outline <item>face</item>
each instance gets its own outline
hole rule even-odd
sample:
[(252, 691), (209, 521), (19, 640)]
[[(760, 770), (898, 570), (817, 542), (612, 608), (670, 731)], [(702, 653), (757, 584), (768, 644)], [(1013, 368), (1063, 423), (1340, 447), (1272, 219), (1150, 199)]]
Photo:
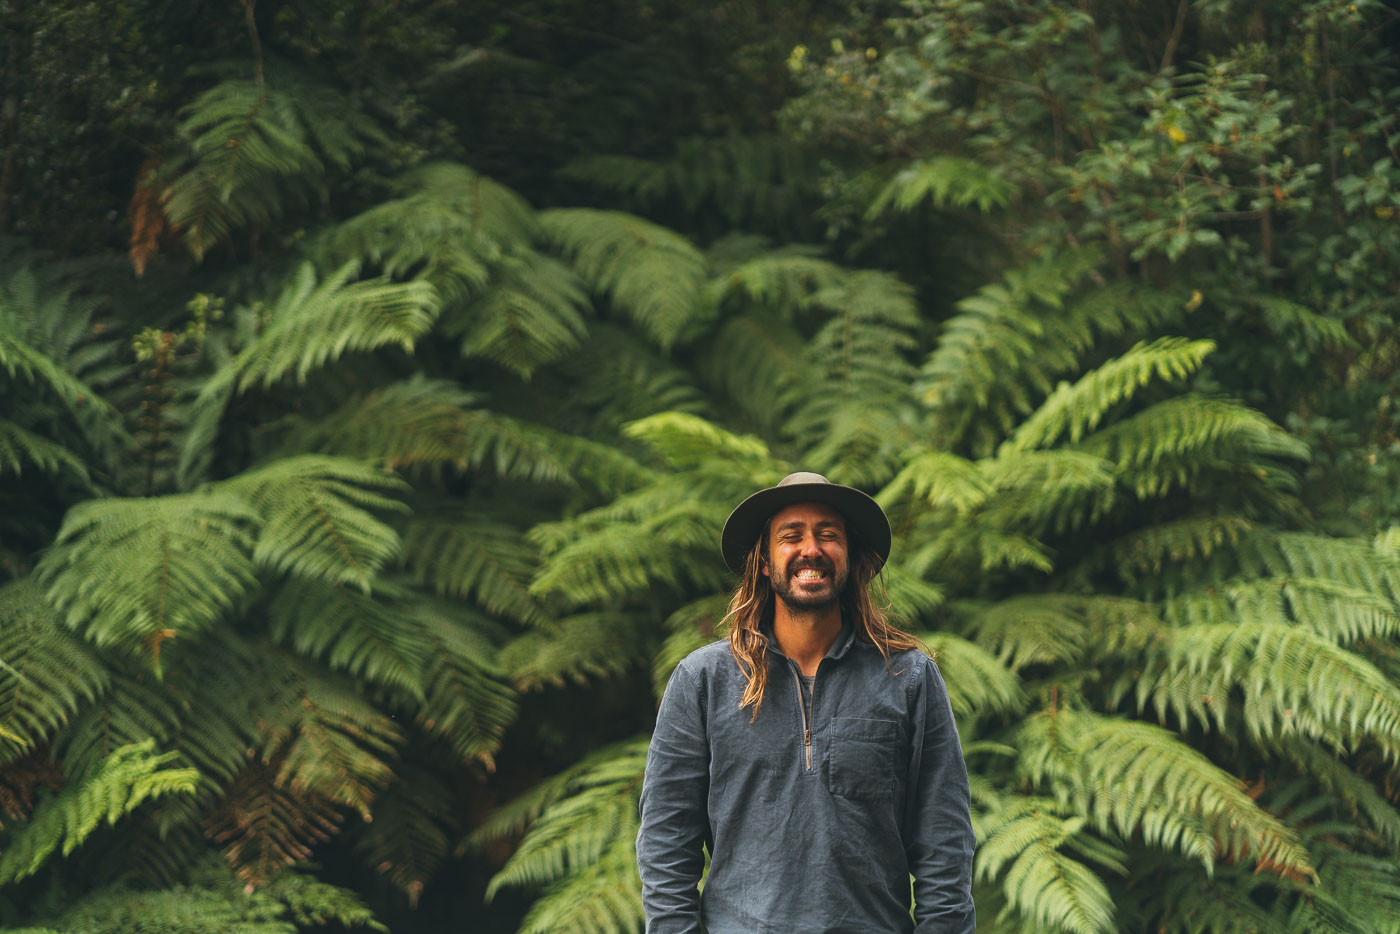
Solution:
[(774, 592), (791, 608), (805, 610), (821, 609), (835, 603), (844, 589), (848, 578), (847, 539), (845, 522), (840, 512), (825, 504), (811, 502), (791, 505), (776, 513), (769, 521), (768, 554), (761, 571), (769, 578)]

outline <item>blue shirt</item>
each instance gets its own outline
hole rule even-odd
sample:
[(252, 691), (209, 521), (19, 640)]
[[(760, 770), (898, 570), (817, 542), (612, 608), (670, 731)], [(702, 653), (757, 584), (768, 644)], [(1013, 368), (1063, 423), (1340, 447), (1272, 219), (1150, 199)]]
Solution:
[[(751, 723), (752, 709), (738, 707), (745, 680), (725, 641), (692, 652), (674, 671), (664, 695), (647, 758), (637, 850), (649, 934), (972, 934), (975, 924), (971, 887), (973, 848), (967, 777), (945, 687), (934, 662), (917, 649), (894, 654), (888, 665), (875, 647), (857, 640), (846, 625), (815, 673), (808, 722), (798, 667), (768, 643), (769, 680), (759, 716)], [(704, 865), (702, 845), (712, 854), (703, 896), (696, 890)], [(915, 905), (910, 915), (910, 875)]]

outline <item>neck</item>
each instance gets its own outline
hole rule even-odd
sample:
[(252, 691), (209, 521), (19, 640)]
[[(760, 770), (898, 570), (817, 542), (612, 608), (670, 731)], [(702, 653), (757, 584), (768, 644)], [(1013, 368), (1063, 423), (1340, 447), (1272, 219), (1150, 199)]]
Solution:
[(791, 608), (781, 599), (776, 599), (774, 608), (773, 633), (779, 650), (786, 656), (797, 662), (804, 675), (814, 675), (821, 660), (831, 648), (841, 630), (841, 612), (839, 603), (816, 609)]

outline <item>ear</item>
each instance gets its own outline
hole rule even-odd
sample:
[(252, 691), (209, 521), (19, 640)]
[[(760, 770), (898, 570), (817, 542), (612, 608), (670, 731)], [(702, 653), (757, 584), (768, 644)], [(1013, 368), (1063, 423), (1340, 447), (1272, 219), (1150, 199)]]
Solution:
[(770, 566), (767, 558), (760, 556), (759, 560), (761, 573), (765, 576), (770, 576)]

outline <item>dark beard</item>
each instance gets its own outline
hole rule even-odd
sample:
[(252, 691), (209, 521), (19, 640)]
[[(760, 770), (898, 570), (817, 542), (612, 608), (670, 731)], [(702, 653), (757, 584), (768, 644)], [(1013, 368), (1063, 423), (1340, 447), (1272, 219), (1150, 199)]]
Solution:
[[(774, 592), (790, 609), (802, 612), (809, 612), (824, 609), (838, 602), (845, 589), (848, 578), (848, 568), (837, 575), (831, 563), (821, 559), (813, 560), (800, 559), (792, 561), (786, 569), (781, 570), (774, 566), (770, 573), (770, 582)], [(808, 567), (815, 568), (828, 574), (829, 587), (821, 592), (809, 594), (800, 592), (794, 585), (793, 578), (798, 571)]]

